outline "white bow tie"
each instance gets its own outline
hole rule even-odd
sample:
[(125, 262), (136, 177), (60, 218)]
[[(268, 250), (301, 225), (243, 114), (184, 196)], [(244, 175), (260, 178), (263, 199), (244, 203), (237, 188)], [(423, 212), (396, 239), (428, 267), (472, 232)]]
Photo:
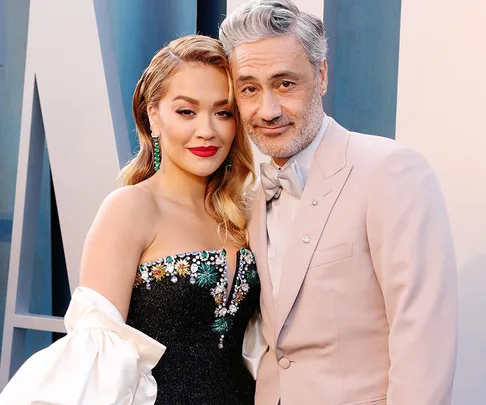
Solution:
[(293, 160), (291, 163), (280, 169), (276, 168), (269, 163), (262, 163), (260, 166), (261, 180), (265, 193), (267, 202), (273, 199), (279, 199), (282, 189), (284, 189), (290, 193), (295, 198), (300, 199), (303, 191), (302, 176), (296, 160)]

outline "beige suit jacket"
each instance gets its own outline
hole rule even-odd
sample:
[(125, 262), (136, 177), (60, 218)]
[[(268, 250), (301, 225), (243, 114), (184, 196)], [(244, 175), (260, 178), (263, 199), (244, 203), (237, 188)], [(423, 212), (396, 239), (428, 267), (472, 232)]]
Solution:
[(259, 190), (249, 227), (251, 246), (256, 258), (262, 286), (261, 305), (264, 335), (269, 346), (258, 371), (256, 405), (301, 405), (450, 405), (456, 356), (457, 334), (457, 303), (456, 264), (446, 209), (437, 180), (428, 164), (421, 155), (389, 139), (349, 132), (332, 120), (316, 153), (295, 219), (282, 271), (278, 302), (274, 303), (267, 259), (266, 204), (263, 190)]

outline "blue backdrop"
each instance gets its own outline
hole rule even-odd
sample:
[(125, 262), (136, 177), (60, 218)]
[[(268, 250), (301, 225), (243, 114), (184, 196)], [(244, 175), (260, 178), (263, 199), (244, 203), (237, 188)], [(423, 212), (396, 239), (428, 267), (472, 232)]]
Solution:
[[(344, 125), (351, 129), (394, 137), (398, 59), (400, 0), (325, 0), (325, 19), (330, 45), (329, 63), (330, 73), (329, 93), (324, 98), (326, 111)], [(109, 13), (105, 16), (111, 25), (125, 112), (131, 139), (132, 150), (136, 149), (136, 141), (131, 113), (131, 97), (135, 83), (155, 52), (170, 40), (183, 35), (197, 32), (217, 37), (218, 23), (226, 12), (226, 0), (107, 0)], [(12, 223), (20, 128), (28, 18), (29, 0), (0, 0), (0, 345), (3, 334), (3, 323)], [(38, 217), (39, 221), (35, 264), (36, 277), (33, 284), (32, 313), (63, 315), (69, 299), (62, 242), (59, 231), (54, 192), (51, 186), (48, 158), (46, 151), (42, 179), (42, 202)], [(51, 333), (30, 331), (25, 357), (51, 343), (53, 338)], [(56, 297), (51, 294), (54, 288)]]

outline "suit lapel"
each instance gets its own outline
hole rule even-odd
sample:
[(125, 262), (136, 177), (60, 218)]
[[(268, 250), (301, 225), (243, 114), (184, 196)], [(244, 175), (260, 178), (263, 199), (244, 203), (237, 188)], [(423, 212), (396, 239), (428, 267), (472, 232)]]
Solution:
[(329, 126), (317, 151), (300, 202), (298, 211), (294, 219), (289, 244), (286, 250), (283, 262), (277, 307), (276, 332), (275, 339), (277, 340), (285, 322), (292, 309), (306, 275), (312, 256), (332, 210), (352, 170), (352, 166), (346, 164), (346, 151), (350, 133), (331, 119)]
[(267, 311), (268, 318), (271, 324), (272, 330), (274, 330), (276, 316), (275, 305), (273, 297), (273, 287), (268, 266), (268, 250), (266, 216), (266, 201), (265, 194), (261, 185), (258, 190), (257, 195), (249, 225), (250, 246), (255, 256), (258, 271), (261, 285), (261, 309)]

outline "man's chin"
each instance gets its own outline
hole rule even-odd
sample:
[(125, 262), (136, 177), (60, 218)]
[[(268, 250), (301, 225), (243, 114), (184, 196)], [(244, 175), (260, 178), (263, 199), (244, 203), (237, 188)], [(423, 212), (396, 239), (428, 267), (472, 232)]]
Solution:
[(272, 142), (285, 143), (289, 140), (293, 139), (295, 133), (291, 129), (293, 128), (289, 127), (280, 131), (273, 131), (269, 133), (264, 132), (259, 130), (255, 131), (251, 137), (252, 139), (256, 139), (263, 143), (268, 142)]
[(259, 143), (255, 143), (256, 146), (261, 153), (267, 156), (278, 159), (287, 159), (295, 155), (295, 153), (287, 148), (278, 147), (274, 145), (263, 144)]

